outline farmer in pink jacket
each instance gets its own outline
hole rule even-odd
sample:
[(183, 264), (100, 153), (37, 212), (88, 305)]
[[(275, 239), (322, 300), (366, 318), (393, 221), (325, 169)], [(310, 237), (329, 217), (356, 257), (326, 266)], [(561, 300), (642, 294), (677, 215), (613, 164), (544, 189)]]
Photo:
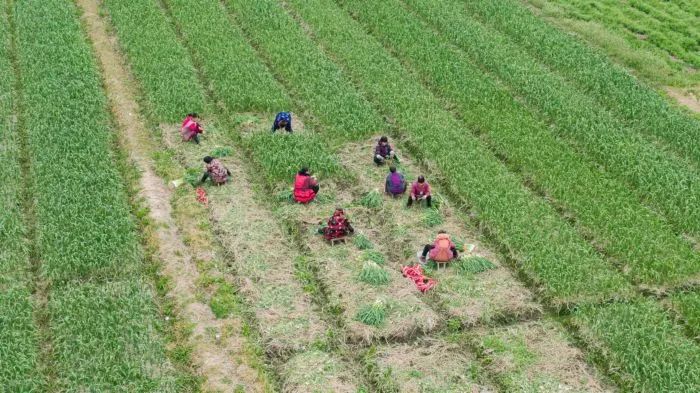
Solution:
[(426, 179), (422, 175), (418, 177), (417, 181), (412, 184), (410, 195), (407, 203), (407, 207), (411, 207), (414, 201), (426, 200), (427, 207), (431, 207), (431, 194), (430, 185), (424, 180)]
[(181, 131), (180, 131), (183, 141), (188, 141), (193, 140), (199, 145), (199, 139), (198, 135), (204, 132), (201, 126), (198, 121), (198, 117), (197, 113), (189, 113), (182, 123)]

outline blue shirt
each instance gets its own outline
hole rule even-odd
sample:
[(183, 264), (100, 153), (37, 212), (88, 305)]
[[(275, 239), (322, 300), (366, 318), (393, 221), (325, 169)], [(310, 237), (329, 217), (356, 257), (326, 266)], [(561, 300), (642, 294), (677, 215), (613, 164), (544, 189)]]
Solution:
[(292, 121), (291, 114), (287, 112), (280, 112), (276, 115), (272, 128), (272, 132), (274, 132), (282, 127), (278, 124), (282, 121), (286, 121), (286, 126), (285, 124), (284, 129), (288, 132), (292, 132), (292, 128), (291, 125)]

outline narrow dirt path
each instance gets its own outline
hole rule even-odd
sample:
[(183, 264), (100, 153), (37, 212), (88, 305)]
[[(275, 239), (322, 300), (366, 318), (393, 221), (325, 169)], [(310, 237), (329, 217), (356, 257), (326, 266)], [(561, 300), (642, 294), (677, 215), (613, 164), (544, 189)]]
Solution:
[(674, 99), (680, 104), (695, 113), (700, 115), (700, 99), (699, 99), (691, 93), (690, 89), (686, 90), (680, 88), (670, 87), (666, 87), (666, 91), (669, 96)]
[(190, 252), (183, 242), (172, 215), (171, 192), (161, 179), (154, 173), (149, 155), (152, 149), (148, 131), (142, 118), (129, 72), (125, 68), (115, 40), (109, 35), (105, 22), (99, 15), (99, 0), (76, 0), (83, 11), (82, 18), (103, 72), (105, 86), (116, 122), (120, 131), (120, 142), (128, 150), (130, 158), (141, 172), (140, 183), (141, 195), (150, 211), (149, 216), (153, 220), (157, 246), (157, 254), (162, 262), (162, 271), (172, 281), (171, 296), (184, 319), (194, 327), (189, 340), (193, 350), (193, 359), (204, 380), (205, 391), (232, 391), (242, 388), (247, 392), (258, 392), (264, 390), (257, 371), (243, 361), (246, 359), (244, 338), (236, 335), (220, 334), (231, 321), (217, 319), (208, 305), (197, 300), (197, 282), (200, 277)]

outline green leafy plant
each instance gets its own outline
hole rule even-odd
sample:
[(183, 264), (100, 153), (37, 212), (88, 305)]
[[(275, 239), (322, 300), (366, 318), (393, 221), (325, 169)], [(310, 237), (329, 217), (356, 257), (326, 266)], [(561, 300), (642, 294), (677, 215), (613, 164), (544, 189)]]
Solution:
[(378, 265), (385, 265), (386, 261), (384, 255), (380, 252), (376, 250), (370, 249), (363, 251), (362, 258), (364, 260), (368, 260), (373, 262)]
[(210, 154), (211, 156), (219, 158), (226, 157), (231, 155), (233, 151), (230, 147), (218, 147), (214, 149), (213, 149), (211, 153)]
[(358, 249), (362, 250), (366, 250), (371, 249), (374, 247), (372, 243), (365, 235), (361, 234), (355, 234), (353, 237), (353, 243)]
[(359, 204), (363, 206), (368, 208), (375, 209), (381, 207), (383, 203), (383, 198), (381, 194), (380, 194), (378, 190), (373, 190), (366, 193), (358, 200)]
[(426, 210), (424, 214), (423, 221), (426, 226), (430, 228), (443, 224), (444, 220), (441, 214), (437, 208), (431, 208)]
[(379, 300), (374, 303), (370, 305), (366, 305), (361, 308), (358, 312), (355, 319), (367, 325), (378, 327), (382, 325), (386, 318), (387, 314), (387, 310), (386, 305), (381, 301)]
[(192, 186), (195, 187), (199, 184), (202, 176), (202, 172), (200, 169), (194, 168), (188, 168), (185, 173), (184, 177), (183, 177), (186, 182)]
[(496, 268), (494, 264), (487, 259), (482, 257), (474, 256), (475, 257), (463, 258), (455, 263), (456, 268), (460, 271), (464, 273), (468, 273), (473, 274), (480, 273), (484, 271), (489, 270)]
[(380, 266), (373, 262), (368, 261), (363, 264), (362, 270), (359, 275), (359, 280), (368, 284), (376, 286), (384, 285), (388, 284), (390, 280), (389, 273), (384, 269)]

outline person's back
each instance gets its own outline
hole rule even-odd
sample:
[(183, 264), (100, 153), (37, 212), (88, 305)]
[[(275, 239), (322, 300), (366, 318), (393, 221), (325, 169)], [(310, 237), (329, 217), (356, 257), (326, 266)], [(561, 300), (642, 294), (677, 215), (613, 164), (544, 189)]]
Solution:
[(305, 168), (298, 172), (295, 178), (294, 185), (293, 197), (297, 202), (305, 204), (311, 202), (315, 198), (318, 191), (318, 186)]
[(430, 259), (439, 262), (448, 262), (454, 258), (453, 250), (452, 249), (456, 247), (452, 242), (449, 235), (445, 233), (439, 233), (433, 245), (434, 247), (430, 251)]
[(199, 141), (198, 134), (202, 133), (203, 131), (200, 125), (197, 121), (198, 115), (195, 113), (191, 113), (186, 116), (182, 123), (181, 130), (180, 131), (183, 141), (187, 141), (194, 140), (198, 145)]
[(213, 182), (217, 184), (223, 184), (227, 182), (228, 178), (228, 171), (218, 159), (212, 159), (211, 163), (207, 164), (207, 171), (209, 172)]
[(293, 132), (291, 122), (292, 124), (292, 115), (288, 112), (279, 112), (276, 116), (272, 128), (273, 133), (279, 129), (283, 128), (286, 131), (290, 133)]
[(404, 176), (396, 170), (396, 168), (392, 166), (390, 169), (390, 172), (386, 179), (385, 186), (385, 191), (390, 194), (394, 196), (402, 194), (406, 191), (406, 182)]

